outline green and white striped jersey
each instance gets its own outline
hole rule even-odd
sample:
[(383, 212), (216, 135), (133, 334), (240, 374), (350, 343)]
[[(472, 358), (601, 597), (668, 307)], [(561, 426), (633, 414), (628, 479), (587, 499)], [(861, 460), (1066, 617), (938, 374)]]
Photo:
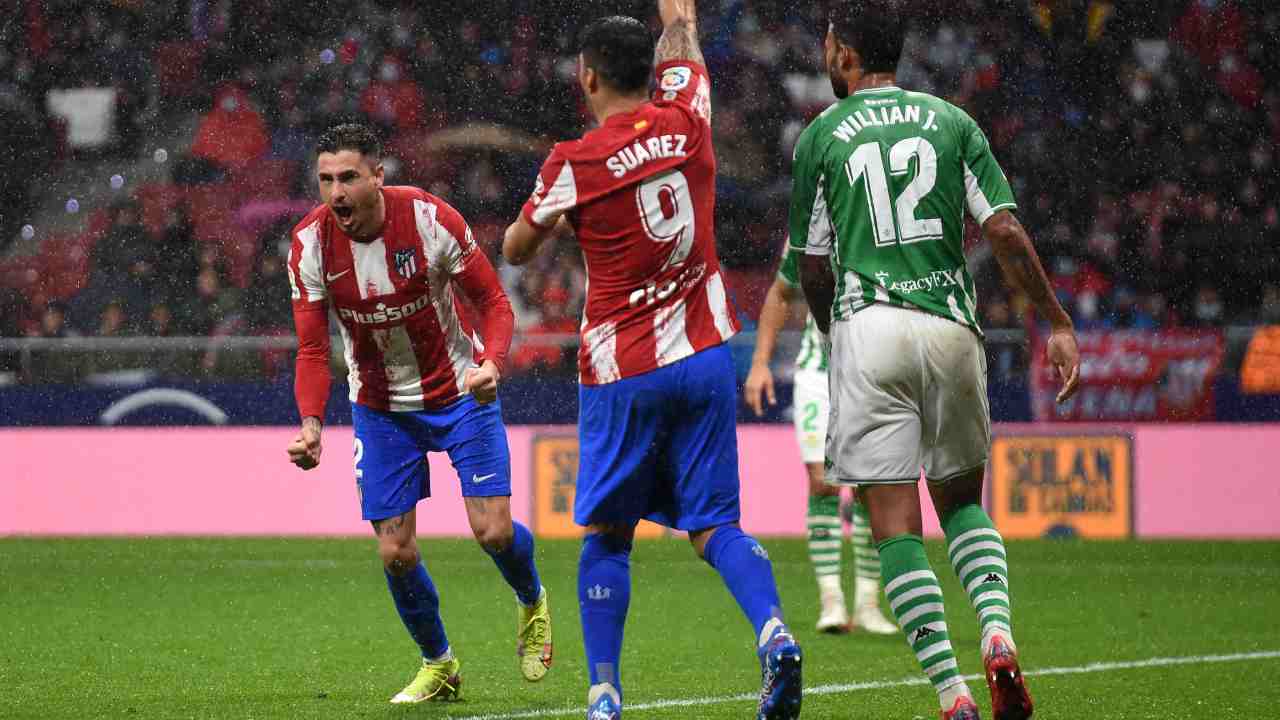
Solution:
[[(811, 313), (808, 313), (801, 341), (801, 346), (795, 362), (796, 370), (813, 370), (825, 373), (828, 367), (828, 356), (827, 345)], [(783, 251), (783, 257), (777, 276), (784, 282), (793, 287), (799, 287), (800, 283), (799, 275), (798, 258), (801, 253), (792, 249), (789, 244)]]
[(794, 160), (789, 246), (796, 252), (831, 256), (837, 284), (831, 319), (840, 322), (874, 302), (914, 307), (958, 322), (981, 334), (976, 314), (975, 286), (965, 264), (963, 249), (963, 212), (967, 209), (980, 225), (998, 210), (1016, 207), (1011, 189), (977, 123), (962, 110), (931, 95), (887, 87), (861, 90), (832, 105), (808, 126), (797, 141)]

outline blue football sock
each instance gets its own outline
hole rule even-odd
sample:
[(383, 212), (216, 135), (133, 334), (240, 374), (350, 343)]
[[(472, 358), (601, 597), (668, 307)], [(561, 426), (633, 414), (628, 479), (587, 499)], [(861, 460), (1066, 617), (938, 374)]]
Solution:
[(398, 576), (385, 571), (387, 582), (397, 610), (409, 633), (420, 647), (424, 658), (438, 658), (450, 648), (439, 612), (439, 595), (424, 565), (420, 562), (408, 573)]
[(609, 682), (621, 693), (620, 673), (618, 669), (626, 617), (630, 596), (630, 552), (633, 545), (603, 534), (589, 534), (584, 537), (579, 566), (578, 585), (581, 623), (591, 686)]
[(771, 618), (782, 618), (779, 597), (767, 552), (756, 540), (735, 526), (725, 525), (715, 530), (704, 551), (705, 560), (718, 571), (727, 587), (751, 623), (758, 639), (762, 630)]
[(503, 552), (490, 554), (504, 578), (516, 593), (517, 597), (522, 604), (529, 606), (537, 602), (541, 588), (540, 579), (534, 561), (534, 539), (528, 528), (517, 522), (513, 522), (513, 538), (511, 543)]

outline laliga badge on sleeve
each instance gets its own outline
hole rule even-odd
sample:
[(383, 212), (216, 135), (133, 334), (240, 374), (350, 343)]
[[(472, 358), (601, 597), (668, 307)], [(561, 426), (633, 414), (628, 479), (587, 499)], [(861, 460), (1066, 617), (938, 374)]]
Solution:
[(692, 69), (686, 66), (674, 66), (664, 70), (660, 83), (660, 90), (667, 92), (676, 92), (688, 86), (693, 74)]

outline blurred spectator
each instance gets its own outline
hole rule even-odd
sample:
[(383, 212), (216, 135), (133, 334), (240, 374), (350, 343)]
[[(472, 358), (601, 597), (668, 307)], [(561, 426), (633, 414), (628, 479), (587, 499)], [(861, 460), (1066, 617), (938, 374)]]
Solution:
[(1202, 284), (1196, 290), (1188, 324), (1194, 327), (1221, 327), (1224, 323), (1224, 307), (1217, 288), (1211, 285)]
[(520, 344), (512, 354), (510, 362), (512, 368), (572, 375), (576, 366), (576, 343), (562, 344), (555, 335), (572, 337), (578, 332), (578, 320), (569, 314), (570, 293), (556, 282), (542, 291), (541, 317), (536, 323), (522, 330)]
[(154, 254), (154, 260), (159, 296), (170, 305), (179, 304), (193, 293), (196, 278), (200, 265), (199, 247), (196, 242), (188, 205), (183, 202), (170, 209), (166, 216), (165, 225)]
[(262, 335), (274, 335), (292, 329), (292, 321), (290, 299), (290, 286), (286, 275), (284, 260), (274, 247), (268, 247), (259, 257), (249, 283), (243, 295), (243, 323), (245, 334)]
[[(18, 235), (20, 226), (30, 221), (37, 197), (36, 192), (42, 185), (40, 178), (33, 170), (47, 167), (52, 154), (49, 139), (51, 135), (47, 123), (28, 99), (20, 95), (15, 88), (0, 79), (0, 138), (5, 138), (0, 147), (0, 196), (6, 199), (0, 206), (0, 252)], [(12, 71), (0, 58), (0, 73)]]
[(88, 284), (74, 297), (72, 319), (77, 327), (87, 331), (97, 327), (103, 309), (112, 301), (121, 301), (125, 311), (136, 316), (146, 312), (159, 289), (154, 263), (156, 259), (155, 247), (142, 224), (138, 204), (131, 199), (116, 204), (112, 209), (112, 224), (91, 250)]
[[(82, 361), (77, 353), (51, 349), (37, 349), (30, 352), (27, 380), (37, 383), (73, 383), (80, 379), (83, 373)], [(42, 338), (64, 338), (73, 337), (77, 335), (67, 324), (67, 307), (59, 302), (49, 302), (41, 315), (38, 328), (34, 332), (32, 336)]]
[[(16, 338), (24, 335), (24, 324), (29, 313), (25, 298), (15, 290), (0, 287), (0, 338)], [(20, 366), (20, 353), (16, 351), (0, 351), (0, 375), (17, 371)]]
[(411, 130), (420, 126), (424, 116), (424, 96), (414, 79), (406, 77), (401, 61), (393, 55), (386, 55), (378, 67), (376, 79), (368, 85), (361, 97), (360, 110), (377, 124), (391, 131)]
[(191, 152), (194, 157), (203, 159), (222, 169), (234, 171), (241, 170), (254, 160), (264, 156), (270, 147), (270, 140), (263, 117), (253, 108), (249, 95), (239, 85), (228, 83), (220, 87), (214, 97), (214, 107), (201, 117)]
[(1256, 315), (1256, 323), (1267, 325), (1280, 325), (1280, 283), (1270, 282), (1263, 287), (1259, 308)]
[(119, 337), (130, 334), (130, 321), (123, 302), (114, 299), (103, 308), (95, 334), (100, 337)]
[(138, 262), (150, 263), (153, 259), (153, 246), (142, 223), (138, 204), (131, 199), (117, 203), (112, 209), (112, 223), (106, 234), (94, 245), (91, 255), (91, 283), (102, 285), (111, 283)]
[(227, 323), (236, 317), (240, 309), (240, 296), (235, 288), (227, 287), (224, 277), (217, 269), (211, 266), (205, 266), (198, 273), (196, 282), (195, 293), (181, 306), (177, 314), (182, 318), (186, 330), (193, 335), (208, 335), (221, 331)]

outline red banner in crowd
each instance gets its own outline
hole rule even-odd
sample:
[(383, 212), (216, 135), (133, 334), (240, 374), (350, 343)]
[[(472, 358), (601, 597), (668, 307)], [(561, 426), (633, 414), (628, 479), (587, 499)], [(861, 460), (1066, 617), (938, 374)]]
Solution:
[(1212, 385), (1223, 358), (1225, 343), (1221, 330), (1162, 330), (1158, 331), (1096, 331), (1080, 333), (1081, 369), (1080, 390), (1073, 398), (1060, 405), (1054, 401), (1061, 384), (1044, 356), (1048, 335), (1035, 338), (1031, 368), (1032, 414), (1036, 421), (1091, 421), (1212, 420), (1214, 413)]

